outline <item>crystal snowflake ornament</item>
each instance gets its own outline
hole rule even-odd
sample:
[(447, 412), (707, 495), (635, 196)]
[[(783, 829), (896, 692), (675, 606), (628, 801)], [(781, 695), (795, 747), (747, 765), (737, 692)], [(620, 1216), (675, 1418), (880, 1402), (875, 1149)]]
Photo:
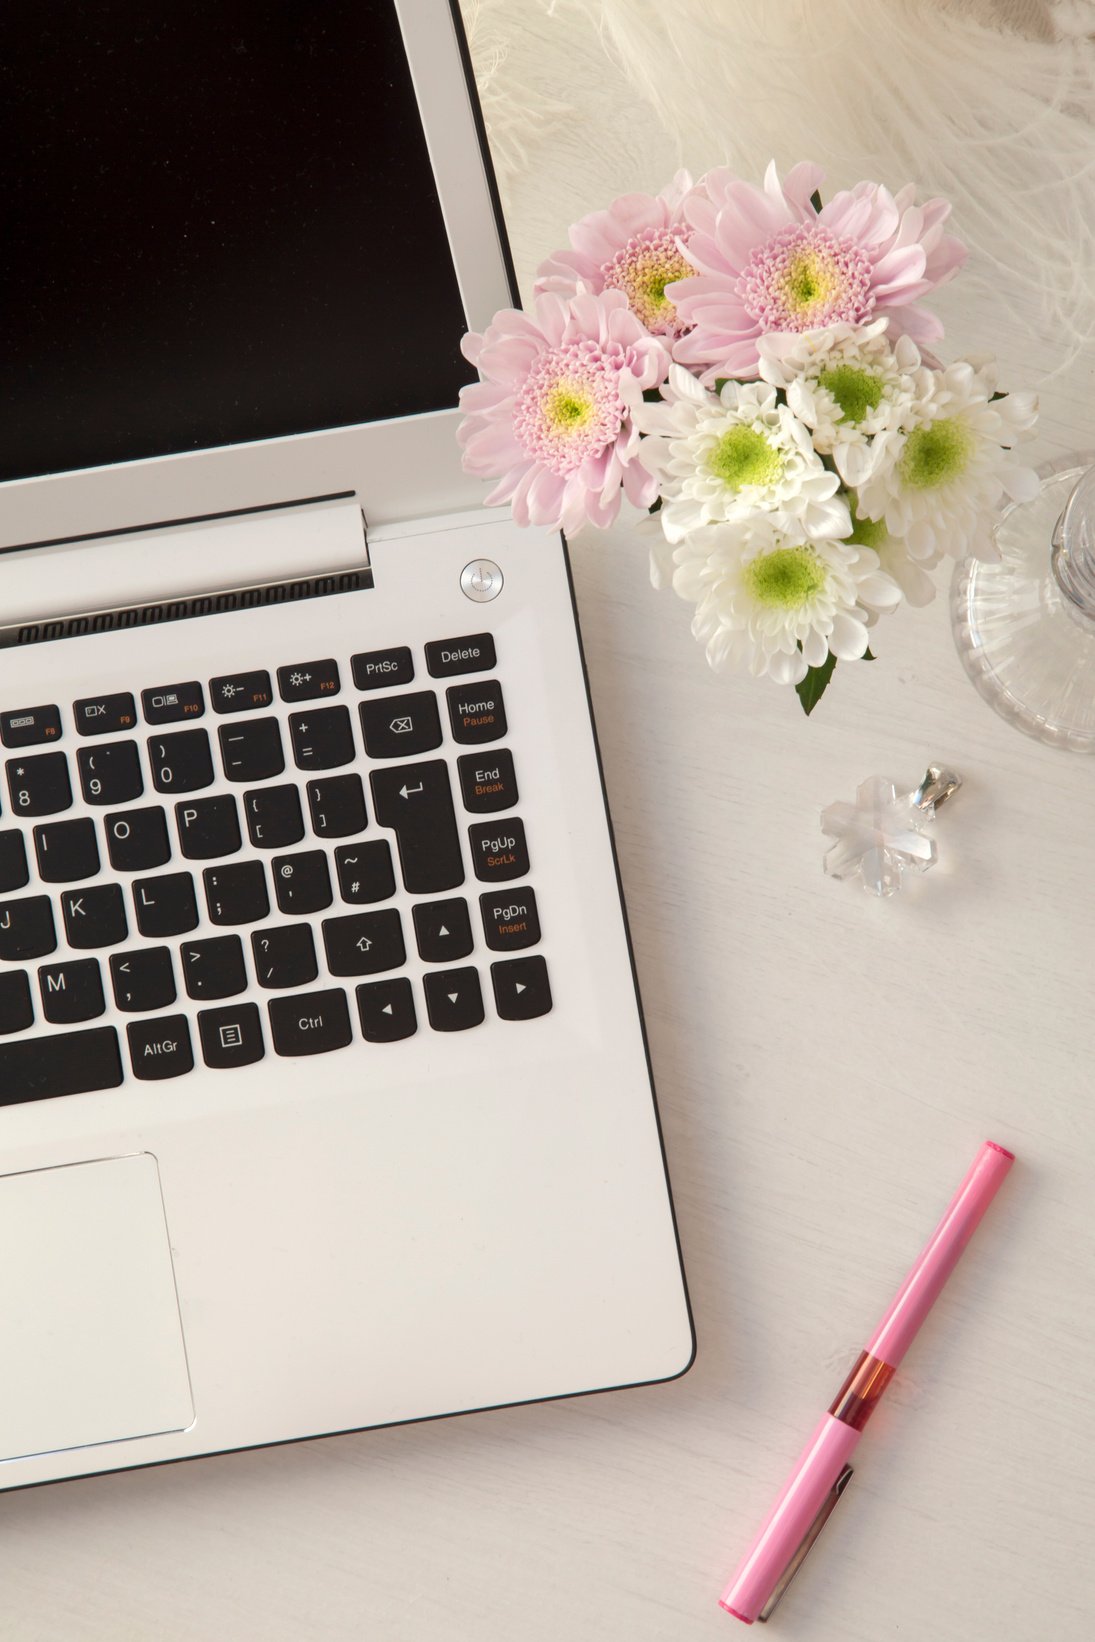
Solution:
[(961, 786), (961, 776), (932, 764), (916, 789), (899, 791), (894, 782), (879, 776), (870, 777), (858, 787), (854, 803), (836, 802), (821, 811), (821, 829), (833, 841), (824, 856), (824, 871), (840, 880), (859, 878), (867, 892), (885, 898), (900, 890), (906, 872), (923, 873), (937, 861), (936, 843), (927, 831), (939, 807)]

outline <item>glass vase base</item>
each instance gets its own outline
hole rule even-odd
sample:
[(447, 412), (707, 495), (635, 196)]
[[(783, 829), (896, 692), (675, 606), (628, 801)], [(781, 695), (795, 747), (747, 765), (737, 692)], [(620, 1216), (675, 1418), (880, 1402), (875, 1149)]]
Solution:
[(1001, 562), (989, 564), (969, 558), (957, 563), (951, 587), (951, 620), (958, 654), (977, 691), (999, 715), (1023, 732), (1057, 748), (1078, 752), (1095, 752), (1095, 622), (1079, 610), (1061, 591), (1051, 566), (1052, 536), (1067, 501), (1090, 462), (1077, 459), (1047, 475), (1036, 498), (1007, 508), (994, 532)]

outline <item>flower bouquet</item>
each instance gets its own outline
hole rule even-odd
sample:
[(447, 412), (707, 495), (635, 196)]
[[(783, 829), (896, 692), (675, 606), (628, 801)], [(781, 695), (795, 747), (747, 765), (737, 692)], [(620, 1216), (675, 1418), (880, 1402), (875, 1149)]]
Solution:
[(719, 167), (694, 183), (684, 171), (660, 195), (628, 194), (571, 227), (570, 246), (539, 266), (532, 311), (502, 310), (483, 335), (468, 334), (461, 345), (482, 379), (462, 390), (460, 438), (466, 470), (498, 481), (485, 500), (510, 506), (518, 523), (567, 531), (614, 523), (623, 499), (653, 515), (652, 579), (694, 604), (693, 630), (714, 669), (732, 665), (795, 687), (807, 713), (817, 703), (838, 660), (871, 659), (870, 628), (902, 602), (925, 605), (935, 594), (929, 572), (944, 554), (993, 556), (990, 527), (1003, 498), (1028, 499), (1038, 488), (1034, 472), (1015, 463), (1010, 448), (1033, 427), (1038, 403), (1030, 393), (1000, 394), (992, 360), (964, 359), (946, 367), (928, 351), (942, 335), (942, 324), (919, 303), (963, 266), (966, 248), (943, 231), (950, 205), (865, 181), (822, 202), (820, 169), (801, 162), (781, 180), (773, 162), (760, 188)]

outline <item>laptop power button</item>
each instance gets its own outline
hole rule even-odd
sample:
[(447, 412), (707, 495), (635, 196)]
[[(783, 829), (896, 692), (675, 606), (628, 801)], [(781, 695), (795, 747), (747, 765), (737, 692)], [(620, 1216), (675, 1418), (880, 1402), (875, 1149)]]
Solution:
[(494, 561), (479, 559), (471, 562), (464, 567), (460, 579), (461, 589), (470, 600), (481, 603), (493, 600), (502, 590), (504, 579), (501, 569)]

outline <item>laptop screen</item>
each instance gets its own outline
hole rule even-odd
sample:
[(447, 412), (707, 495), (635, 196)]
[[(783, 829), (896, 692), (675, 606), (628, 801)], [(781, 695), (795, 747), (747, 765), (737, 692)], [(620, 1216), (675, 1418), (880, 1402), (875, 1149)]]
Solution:
[(64, 4), (9, 0), (0, 16), (0, 313), (3, 325), (0, 481), (324, 429), (450, 407), (472, 373), (457, 351), (465, 320), (398, 25), (390, 0), (176, 0), (93, 0)]

